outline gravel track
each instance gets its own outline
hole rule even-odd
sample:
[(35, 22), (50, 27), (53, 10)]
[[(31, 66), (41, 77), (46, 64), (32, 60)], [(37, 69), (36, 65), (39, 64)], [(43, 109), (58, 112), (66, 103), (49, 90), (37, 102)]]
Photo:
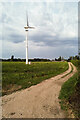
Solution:
[[(67, 117), (63, 110), (61, 110), (58, 97), (59, 95), (60, 90), (63, 83), (69, 79), (69, 78), (73, 76), (73, 74), (77, 71), (75, 66), (71, 63), (69, 61), (68, 65), (69, 63), (69, 69), (63, 73), (60, 74), (56, 76), (46, 80), (34, 86), (31, 86), (31, 87), (24, 90), (18, 91), (9, 95), (6, 95), (2, 97), (2, 116), (5, 118), (63, 118)], [(70, 72), (72, 68), (71, 69), (71, 64), (73, 68), (73, 70), (74, 71)]]

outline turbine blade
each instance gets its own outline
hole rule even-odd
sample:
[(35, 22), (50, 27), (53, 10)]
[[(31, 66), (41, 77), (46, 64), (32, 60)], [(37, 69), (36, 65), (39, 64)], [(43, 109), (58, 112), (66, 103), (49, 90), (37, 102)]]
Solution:
[(36, 27), (28, 27), (34, 29)]
[(28, 17), (28, 13), (27, 16), (27, 26), (29, 27)]

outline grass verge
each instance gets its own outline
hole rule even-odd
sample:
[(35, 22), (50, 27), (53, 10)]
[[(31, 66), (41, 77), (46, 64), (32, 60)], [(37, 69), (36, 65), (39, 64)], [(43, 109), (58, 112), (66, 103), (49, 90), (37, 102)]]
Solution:
[[(69, 80), (64, 83), (62, 87), (59, 95), (59, 99), (62, 99), (60, 100), (65, 101), (69, 99), (71, 95), (75, 92), (75, 87), (77, 83), (77, 81), (78, 73), (77, 73), (73, 75)], [(62, 103), (63, 103), (63, 102), (62, 101)]]
[(80, 66), (79, 67), (80, 63), (79, 65), (80, 61), (76, 60), (72, 60), (71, 62), (77, 67), (78, 71), (78, 72), (73, 75), (69, 80), (64, 83), (62, 87), (59, 95), (59, 99), (61, 99), (60, 103), (61, 105), (61, 107), (62, 109), (67, 111), (67, 110), (71, 109), (72, 111), (72, 112), (76, 118), (80, 118), (80, 73), (79, 75), (80, 71), (80, 68), (79, 70)]

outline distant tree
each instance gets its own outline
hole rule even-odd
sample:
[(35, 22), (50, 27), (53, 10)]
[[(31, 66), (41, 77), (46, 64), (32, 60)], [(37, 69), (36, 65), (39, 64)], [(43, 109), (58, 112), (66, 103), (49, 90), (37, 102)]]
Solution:
[(61, 61), (61, 55), (58, 59), (58, 61)]
[(75, 60), (79, 60), (79, 56), (77, 54), (74, 58)]
[(14, 59), (14, 55), (11, 56), (11, 61), (15, 60)]
[(80, 52), (78, 54), (79, 56), (79, 60), (80, 58)]
[(69, 60), (72, 60), (73, 58), (73, 56), (71, 56), (70, 55)]
[(56, 57), (55, 60), (56, 61), (57, 61)]

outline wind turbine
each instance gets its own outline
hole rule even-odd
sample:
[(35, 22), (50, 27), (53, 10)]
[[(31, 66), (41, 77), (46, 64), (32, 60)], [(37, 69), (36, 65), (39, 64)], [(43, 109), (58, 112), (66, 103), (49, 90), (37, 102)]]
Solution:
[(34, 29), (34, 27), (30, 27), (29, 25), (28, 18), (28, 14), (27, 17), (27, 23), (25, 27), (24, 28), (26, 32), (26, 64), (28, 64), (28, 30), (30, 29)]

